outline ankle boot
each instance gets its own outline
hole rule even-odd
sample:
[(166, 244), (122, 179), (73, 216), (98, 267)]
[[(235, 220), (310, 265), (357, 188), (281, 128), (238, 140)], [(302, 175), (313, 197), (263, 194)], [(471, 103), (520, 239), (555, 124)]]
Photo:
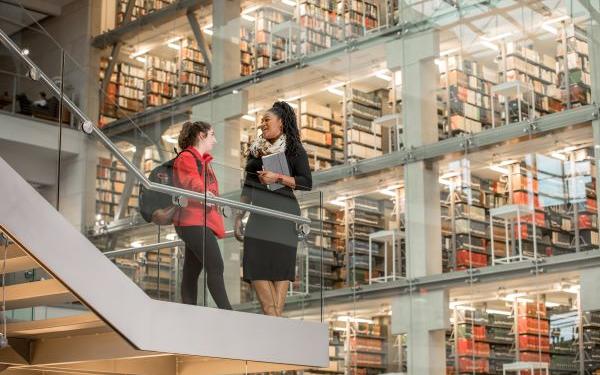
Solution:
[(289, 281), (278, 281), (274, 282), (276, 293), (276, 306), (277, 316), (282, 316), (284, 311), (285, 303), (289, 287)]
[(252, 284), (254, 289), (258, 300), (265, 315), (277, 316), (277, 313), (275, 301), (275, 296), (273, 293), (272, 287), (270, 286), (270, 282), (266, 280), (256, 280), (252, 282)]

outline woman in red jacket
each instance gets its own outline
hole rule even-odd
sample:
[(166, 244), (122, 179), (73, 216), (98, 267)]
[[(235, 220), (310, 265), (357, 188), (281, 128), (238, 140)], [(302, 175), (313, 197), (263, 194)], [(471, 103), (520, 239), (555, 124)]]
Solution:
[[(197, 301), (197, 288), (199, 275), (204, 267), (206, 272), (208, 288), (218, 307), (224, 309), (232, 309), (226, 293), (223, 275), (224, 271), (224, 266), (217, 239), (224, 237), (224, 226), (223, 219), (216, 205), (205, 205), (202, 201), (190, 200), (187, 207), (179, 209), (173, 218), (176, 231), (185, 244), (185, 253), (182, 282), (182, 297), (183, 303), (196, 305)], [(210, 163), (212, 159), (210, 152), (217, 142), (211, 125), (200, 121), (184, 123), (182, 130), (178, 138), (178, 144), (182, 151), (177, 158), (174, 165), (174, 180), (175, 186), (200, 193), (206, 192), (209, 196), (217, 196), (219, 192), (217, 179)]]

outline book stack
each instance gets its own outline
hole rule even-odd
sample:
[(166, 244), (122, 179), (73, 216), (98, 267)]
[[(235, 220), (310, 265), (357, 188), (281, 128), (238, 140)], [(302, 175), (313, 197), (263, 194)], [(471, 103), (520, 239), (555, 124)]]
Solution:
[(186, 96), (200, 93), (202, 90), (208, 86), (209, 78), (209, 72), (202, 55), (196, 43), (188, 39), (184, 39), (182, 42), (180, 72), (180, 84), (181, 96)]
[[(106, 222), (111, 221), (114, 217), (121, 200), (121, 196), (124, 189), (126, 177), (128, 172), (120, 162), (109, 158), (101, 157), (98, 160), (96, 178), (96, 213), (100, 218)], [(137, 212), (138, 204), (138, 186), (135, 186), (129, 199), (126, 212), (126, 216), (132, 216)]]
[(340, 235), (341, 229), (343, 223), (337, 215), (335, 210), (317, 206), (305, 208), (302, 215), (312, 220), (311, 227), (311, 232), (308, 237), (307, 242), (309, 249), (309, 285), (312, 291), (318, 291), (320, 287), (321, 277), (321, 255), (323, 258), (323, 286), (325, 290), (333, 289), (343, 285), (343, 280), (341, 279), (338, 271), (343, 265), (343, 257), (338, 255), (343, 253), (344, 245), (344, 237)]
[(516, 339), (518, 340), (518, 360), (524, 362), (541, 362), (550, 363), (550, 341), (549, 337), (550, 330), (546, 307), (544, 302), (517, 302), (517, 311), (513, 312), (517, 315)]
[(381, 116), (382, 112), (382, 104), (380, 98), (374, 93), (366, 93), (352, 88), (352, 96), (346, 101), (346, 112), (345, 125), (347, 129), (347, 137), (348, 157), (352, 159), (361, 160), (376, 157), (383, 154), (382, 147), (381, 126), (372, 122)]
[(153, 56), (146, 56), (146, 94), (146, 103), (148, 107), (159, 106), (167, 103), (177, 96), (177, 87), (178, 71), (176, 59), (163, 59)]
[[(498, 57), (499, 65), (499, 81), (503, 82), (516, 81), (520, 81), (531, 86), (534, 92), (535, 106), (535, 116), (538, 117), (562, 110), (561, 99), (561, 93), (557, 86), (556, 61), (554, 57), (540, 53), (529, 47), (516, 42), (510, 42), (506, 44), (506, 61), (502, 61), (502, 56)], [(516, 101), (509, 102), (509, 122), (518, 121), (518, 113)], [(522, 109), (527, 116), (527, 107), (532, 104), (530, 95), (524, 95), (523, 100)], [(506, 114), (502, 115), (506, 118)]]
[(243, 24), (241, 28), (240, 35), (240, 43), (241, 75), (246, 76), (252, 74), (254, 67), (255, 62), (254, 59), (254, 48), (253, 44), (254, 36), (254, 25), (249, 25)]
[(277, 8), (268, 6), (264, 6), (256, 10), (255, 37), (256, 55), (255, 59), (256, 69), (265, 69), (270, 67), (270, 63), (280, 61), (285, 58), (285, 48), (286, 40), (281, 36), (273, 35), (273, 31), (276, 26), (290, 19), (291, 15)]
[[(590, 86), (591, 82), (589, 55), (589, 51), (586, 32), (578, 26), (572, 24), (566, 26), (561, 29), (558, 39), (560, 42), (557, 49), (557, 60), (558, 84), (562, 91), (562, 100), (565, 108), (575, 107), (591, 103), (591, 90)], [(566, 45), (562, 43), (563, 37), (566, 41)]]
[[(107, 89), (105, 100), (102, 110), (102, 115), (112, 118), (119, 118), (132, 113), (141, 111), (144, 107), (143, 103), (144, 99), (144, 69), (128, 63), (117, 63), (115, 70), (111, 76)], [(101, 64), (100, 81), (104, 78), (105, 70), (108, 65), (108, 59), (103, 59)]]
[[(131, 20), (132, 21), (144, 16), (157, 10), (159, 10), (173, 3), (173, 0), (135, 0), (134, 8), (132, 13)], [(128, 0), (118, 0), (117, 4), (116, 21), (116, 25), (118, 26), (123, 23), (128, 2)]]
[[(440, 70), (440, 87), (442, 87), (438, 96), (442, 103), (441, 110), (445, 130), (450, 136), (459, 133), (476, 133), (492, 125), (492, 103), (491, 88), (495, 83), (495, 72), (488, 68), (473, 61), (463, 60), (461, 56), (449, 56), (438, 65)], [(494, 103), (494, 108), (498, 110), (498, 105)]]
[[(349, 203), (348, 231), (347, 266), (349, 272), (347, 279), (351, 285), (364, 284), (368, 284), (370, 277), (376, 278), (384, 275), (383, 264), (384, 257), (383, 250), (383, 246), (376, 242), (371, 243), (371, 258), (369, 258), (369, 234), (383, 230), (384, 226), (382, 219), (383, 208), (380, 201), (364, 198), (353, 198)], [(369, 265), (370, 261), (372, 266), (372, 272), (369, 276)]]
[[(341, 122), (334, 119), (334, 114), (331, 108), (312, 102), (306, 101), (302, 101), (300, 108), (300, 126), (301, 138), (309, 157), (309, 162), (312, 170), (326, 169), (343, 162), (343, 136), (335, 133), (332, 126), (341, 127)], [(337, 157), (341, 152), (341, 158)]]
[(338, 3), (338, 13), (344, 15), (344, 37), (346, 38), (359, 37), (365, 35), (369, 30), (377, 28), (379, 25), (379, 19), (378, 8), (374, 1), (370, 0), (351, 0)]
[(302, 54), (309, 54), (319, 50), (329, 48), (337, 41), (342, 39), (341, 19), (335, 9), (335, 1), (331, 0), (302, 0), (299, 5), (299, 23), (302, 29)]

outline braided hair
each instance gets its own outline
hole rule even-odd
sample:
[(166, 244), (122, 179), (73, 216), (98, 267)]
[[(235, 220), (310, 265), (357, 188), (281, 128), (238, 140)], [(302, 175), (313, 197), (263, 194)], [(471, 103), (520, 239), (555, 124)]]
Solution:
[(278, 101), (273, 104), (271, 109), (267, 112), (270, 112), (277, 116), (282, 122), (283, 128), (283, 132), (286, 136), (286, 150), (285, 152), (286, 156), (297, 156), (302, 147), (300, 136), (298, 128), (296, 115), (292, 107), (286, 101)]

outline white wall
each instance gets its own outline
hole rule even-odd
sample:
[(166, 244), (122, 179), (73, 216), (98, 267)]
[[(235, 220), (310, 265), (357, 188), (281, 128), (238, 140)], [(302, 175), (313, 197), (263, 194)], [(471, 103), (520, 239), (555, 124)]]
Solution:
[[(36, 187), (49, 203), (56, 205), (57, 187), (58, 143), (58, 127), (36, 119), (0, 113), (0, 156), (26, 180)], [(83, 230), (85, 226), (93, 223), (95, 208), (95, 181), (97, 160), (95, 142), (81, 131), (63, 128), (60, 198), (60, 212), (77, 228)]]

